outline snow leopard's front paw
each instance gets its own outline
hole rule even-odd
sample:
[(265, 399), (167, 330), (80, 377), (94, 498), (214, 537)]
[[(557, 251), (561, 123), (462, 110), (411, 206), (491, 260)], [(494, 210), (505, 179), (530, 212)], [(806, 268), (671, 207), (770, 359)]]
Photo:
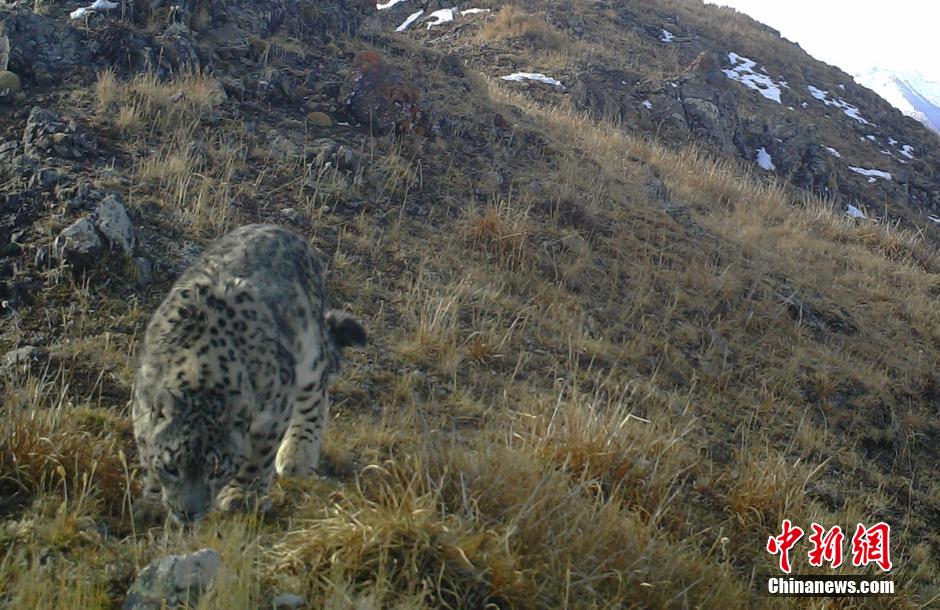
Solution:
[(217, 499), (217, 505), (219, 510), (224, 513), (247, 512), (255, 511), (261, 513), (266, 513), (270, 511), (272, 507), (272, 501), (268, 495), (251, 490), (246, 490), (240, 487), (234, 486), (229, 486), (220, 493)]
[(320, 478), (317, 470), (319, 463), (319, 446), (308, 442), (301, 444), (291, 439), (287, 439), (278, 452), (276, 459), (276, 473), (282, 477), (293, 477), (313, 479)]
[(164, 522), (167, 515), (167, 511), (160, 500), (148, 497), (141, 497), (133, 502), (132, 507), (132, 517), (135, 527), (140, 528), (146, 528), (159, 525)]

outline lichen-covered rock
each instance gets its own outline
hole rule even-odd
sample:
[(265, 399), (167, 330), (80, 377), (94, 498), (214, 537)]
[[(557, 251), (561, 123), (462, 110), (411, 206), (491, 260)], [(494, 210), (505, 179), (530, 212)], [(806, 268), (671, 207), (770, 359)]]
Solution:
[(43, 155), (50, 154), (65, 158), (76, 159), (83, 159), (97, 150), (97, 141), (93, 134), (73, 121), (66, 121), (58, 115), (50, 111), (35, 106), (28, 117), (22, 140), (26, 153)]
[(21, 90), (21, 84), (19, 78), (15, 73), (8, 71), (0, 71), (0, 91), (11, 90), (15, 92)]
[(211, 549), (203, 549), (188, 555), (173, 555), (156, 560), (143, 569), (129, 589), (123, 608), (125, 610), (158, 610), (162, 608), (177, 608), (188, 603), (189, 607), (194, 607), (200, 595), (214, 583), (221, 566), (221, 559), (216, 551)]

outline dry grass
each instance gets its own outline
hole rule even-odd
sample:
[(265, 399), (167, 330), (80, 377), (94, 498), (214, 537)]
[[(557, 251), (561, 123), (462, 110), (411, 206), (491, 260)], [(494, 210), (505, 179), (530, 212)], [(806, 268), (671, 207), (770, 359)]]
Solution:
[(493, 20), (489, 21), (479, 32), (479, 39), (484, 42), (500, 40), (520, 40), (538, 49), (558, 52), (563, 51), (570, 46), (570, 42), (564, 34), (549, 24), (542, 17), (522, 12), (510, 5), (506, 5), (498, 12)]

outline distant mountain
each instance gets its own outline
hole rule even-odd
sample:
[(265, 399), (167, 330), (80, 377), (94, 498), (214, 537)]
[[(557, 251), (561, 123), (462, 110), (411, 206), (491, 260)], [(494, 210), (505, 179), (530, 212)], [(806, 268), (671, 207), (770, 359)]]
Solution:
[(931, 81), (916, 73), (901, 73), (880, 68), (876, 68), (867, 73), (856, 75), (855, 80), (860, 84), (873, 90), (905, 115), (916, 119), (934, 131), (940, 133), (940, 84)]

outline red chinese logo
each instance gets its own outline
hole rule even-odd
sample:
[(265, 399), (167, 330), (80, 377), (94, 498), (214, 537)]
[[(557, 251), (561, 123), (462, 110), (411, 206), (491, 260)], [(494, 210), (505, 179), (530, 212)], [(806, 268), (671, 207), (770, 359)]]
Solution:
[(890, 526), (884, 522), (880, 522), (866, 529), (863, 524), (858, 524), (856, 531), (852, 538), (852, 560), (853, 566), (859, 567), (868, 565), (870, 563), (875, 563), (884, 571), (889, 571), (892, 566), (890, 558)]
[(808, 538), (813, 546), (809, 553), (809, 561), (810, 565), (818, 567), (822, 566), (824, 561), (829, 562), (832, 568), (838, 568), (843, 562), (843, 546), (844, 535), (840, 526), (836, 526), (826, 532), (825, 528), (814, 522), (810, 525), (814, 533)]
[(789, 558), (789, 552), (796, 543), (802, 538), (804, 531), (798, 527), (791, 527), (791, 520), (785, 519), (782, 523), (783, 532), (780, 536), (774, 537), (769, 537), (766, 548), (770, 554), (780, 554), (779, 563), (780, 569), (786, 573), (790, 573), (791, 569)]
[[(880, 522), (866, 529), (865, 524), (858, 524), (852, 539), (852, 566), (863, 567), (873, 563), (886, 572), (892, 569), (890, 554), (890, 526), (886, 523)], [(820, 568), (825, 562), (833, 568), (839, 568), (843, 563), (843, 546), (845, 535), (841, 527), (835, 526), (828, 530), (814, 521), (811, 525), (812, 533), (808, 538), (812, 546), (808, 554), (809, 565)], [(804, 534), (804, 530), (792, 524), (790, 520), (784, 519), (782, 523), (782, 533), (778, 536), (769, 536), (765, 550), (774, 555), (779, 555), (779, 569), (788, 574), (792, 571), (789, 553)]]

